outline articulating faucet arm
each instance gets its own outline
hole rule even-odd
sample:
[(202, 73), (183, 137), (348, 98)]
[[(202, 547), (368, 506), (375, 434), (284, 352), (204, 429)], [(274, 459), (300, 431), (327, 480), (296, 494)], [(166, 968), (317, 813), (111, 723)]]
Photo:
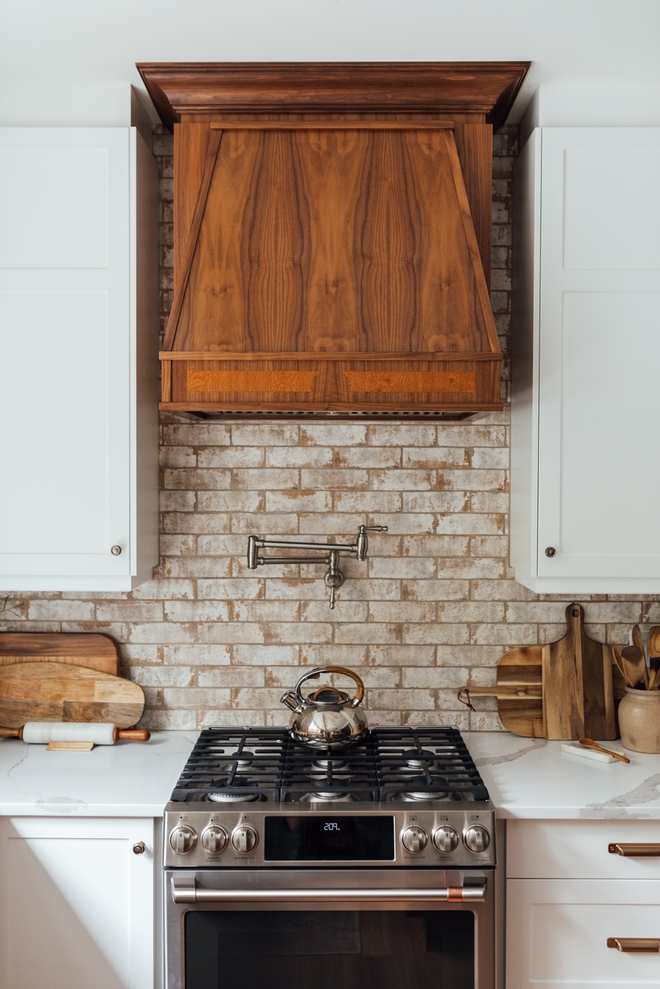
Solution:
[[(249, 535), (248, 540), (247, 563), (249, 570), (268, 564), (298, 564), (323, 563), (329, 566), (324, 579), (330, 591), (330, 608), (335, 609), (335, 592), (344, 583), (344, 576), (339, 567), (339, 557), (342, 553), (353, 555), (360, 563), (367, 559), (368, 541), (367, 531), (387, 532), (388, 526), (373, 526), (359, 525), (357, 540), (351, 544), (304, 542), (288, 540), (279, 540), (261, 539), (255, 535)], [(322, 554), (322, 556), (260, 556), (260, 551), (270, 548), (302, 550)]]

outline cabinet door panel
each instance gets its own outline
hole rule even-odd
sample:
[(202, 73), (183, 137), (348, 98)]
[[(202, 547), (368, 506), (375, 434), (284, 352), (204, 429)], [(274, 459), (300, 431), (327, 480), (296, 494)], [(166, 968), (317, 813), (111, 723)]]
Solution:
[(611, 989), (639, 985), (660, 987), (660, 954), (623, 953), (607, 947), (607, 939), (612, 937), (653, 938), (660, 936), (660, 881), (597, 881), (509, 880), (507, 884), (507, 932), (506, 989), (520, 989), (540, 985), (565, 989)]
[[(660, 359), (660, 255), (656, 233), (660, 218), (660, 196), (657, 179), (660, 162), (660, 129), (552, 129), (543, 130), (541, 225), (540, 354), (539, 371), (538, 577), (556, 578), (657, 578), (660, 574), (660, 520), (651, 496), (660, 481), (660, 465), (650, 451), (651, 439), (660, 425), (660, 409), (654, 399), (654, 370)], [(546, 547), (555, 547), (556, 555), (547, 557)]]
[[(0, 821), (0, 983), (7, 989), (35, 989), (40, 986), (61, 989), (153, 989), (153, 821), (37, 819), (21, 818)], [(145, 841), (148, 851), (139, 857), (133, 854), (132, 845), (139, 840)]]
[[(121, 576), (130, 574), (130, 292), (130, 153), (128, 129), (7, 129), (0, 130), (0, 414), (6, 426), (0, 438), (0, 456), (6, 481), (0, 489), (0, 575)], [(115, 543), (123, 549), (119, 556), (109, 552)]]

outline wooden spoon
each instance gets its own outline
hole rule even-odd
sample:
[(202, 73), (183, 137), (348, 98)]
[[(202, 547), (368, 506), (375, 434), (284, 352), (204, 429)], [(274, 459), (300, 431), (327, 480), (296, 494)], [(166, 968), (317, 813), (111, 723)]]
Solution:
[(648, 644), (649, 664), (652, 669), (656, 669), (660, 668), (660, 626), (655, 626), (650, 629), (648, 635)]
[(612, 650), (616, 665), (624, 680), (627, 686), (632, 688), (634, 685), (630, 682), (627, 665), (623, 659), (621, 649), (616, 646), (612, 646)]
[(645, 684), (645, 688), (649, 690), (649, 678), (644, 639), (641, 631), (639, 625), (635, 625), (632, 632), (632, 636), (633, 644), (639, 649), (644, 660), (645, 670), (644, 678)]
[(621, 650), (621, 655), (627, 668), (628, 678), (633, 687), (637, 687), (643, 682), (645, 688), (648, 688), (648, 672), (646, 666), (644, 655), (636, 645), (630, 645)]
[(587, 738), (579, 738), (579, 744), (585, 747), (597, 750), (614, 757), (625, 763), (630, 763), (630, 759), (615, 751), (603, 747), (591, 739)]

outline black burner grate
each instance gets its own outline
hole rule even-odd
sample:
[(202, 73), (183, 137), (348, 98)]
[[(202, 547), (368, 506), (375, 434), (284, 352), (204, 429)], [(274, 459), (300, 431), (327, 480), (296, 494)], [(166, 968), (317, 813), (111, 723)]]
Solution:
[(394, 800), (412, 792), (419, 798), (436, 799), (446, 793), (454, 800), (487, 800), (488, 794), (458, 729), (444, 728), (375, 728), (368, 731), (364, 739), (342, 750), (332, 751), (311, 748), (291, 739), (285, 728), (210, 728), (202, 731), (172, 795), (174, 801), (212, 800), (220, 803), (240, 799), (267, 799), (284, 802), (343, 799), (371, 802)]

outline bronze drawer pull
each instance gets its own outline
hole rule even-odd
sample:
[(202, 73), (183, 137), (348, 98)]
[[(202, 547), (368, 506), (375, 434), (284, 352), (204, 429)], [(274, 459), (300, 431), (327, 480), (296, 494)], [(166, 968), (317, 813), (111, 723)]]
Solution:
[(660, 953), (660, 938), (616, 938), (612, 937), (607, 939), (607, 947), (616, 949), (622, 952), (653, 953)]
[(625, 843), (617, 842), (608, 844), (608, 852), (612, 854), (617, 854), (626, 857), (660, 857), (660, 843)]

